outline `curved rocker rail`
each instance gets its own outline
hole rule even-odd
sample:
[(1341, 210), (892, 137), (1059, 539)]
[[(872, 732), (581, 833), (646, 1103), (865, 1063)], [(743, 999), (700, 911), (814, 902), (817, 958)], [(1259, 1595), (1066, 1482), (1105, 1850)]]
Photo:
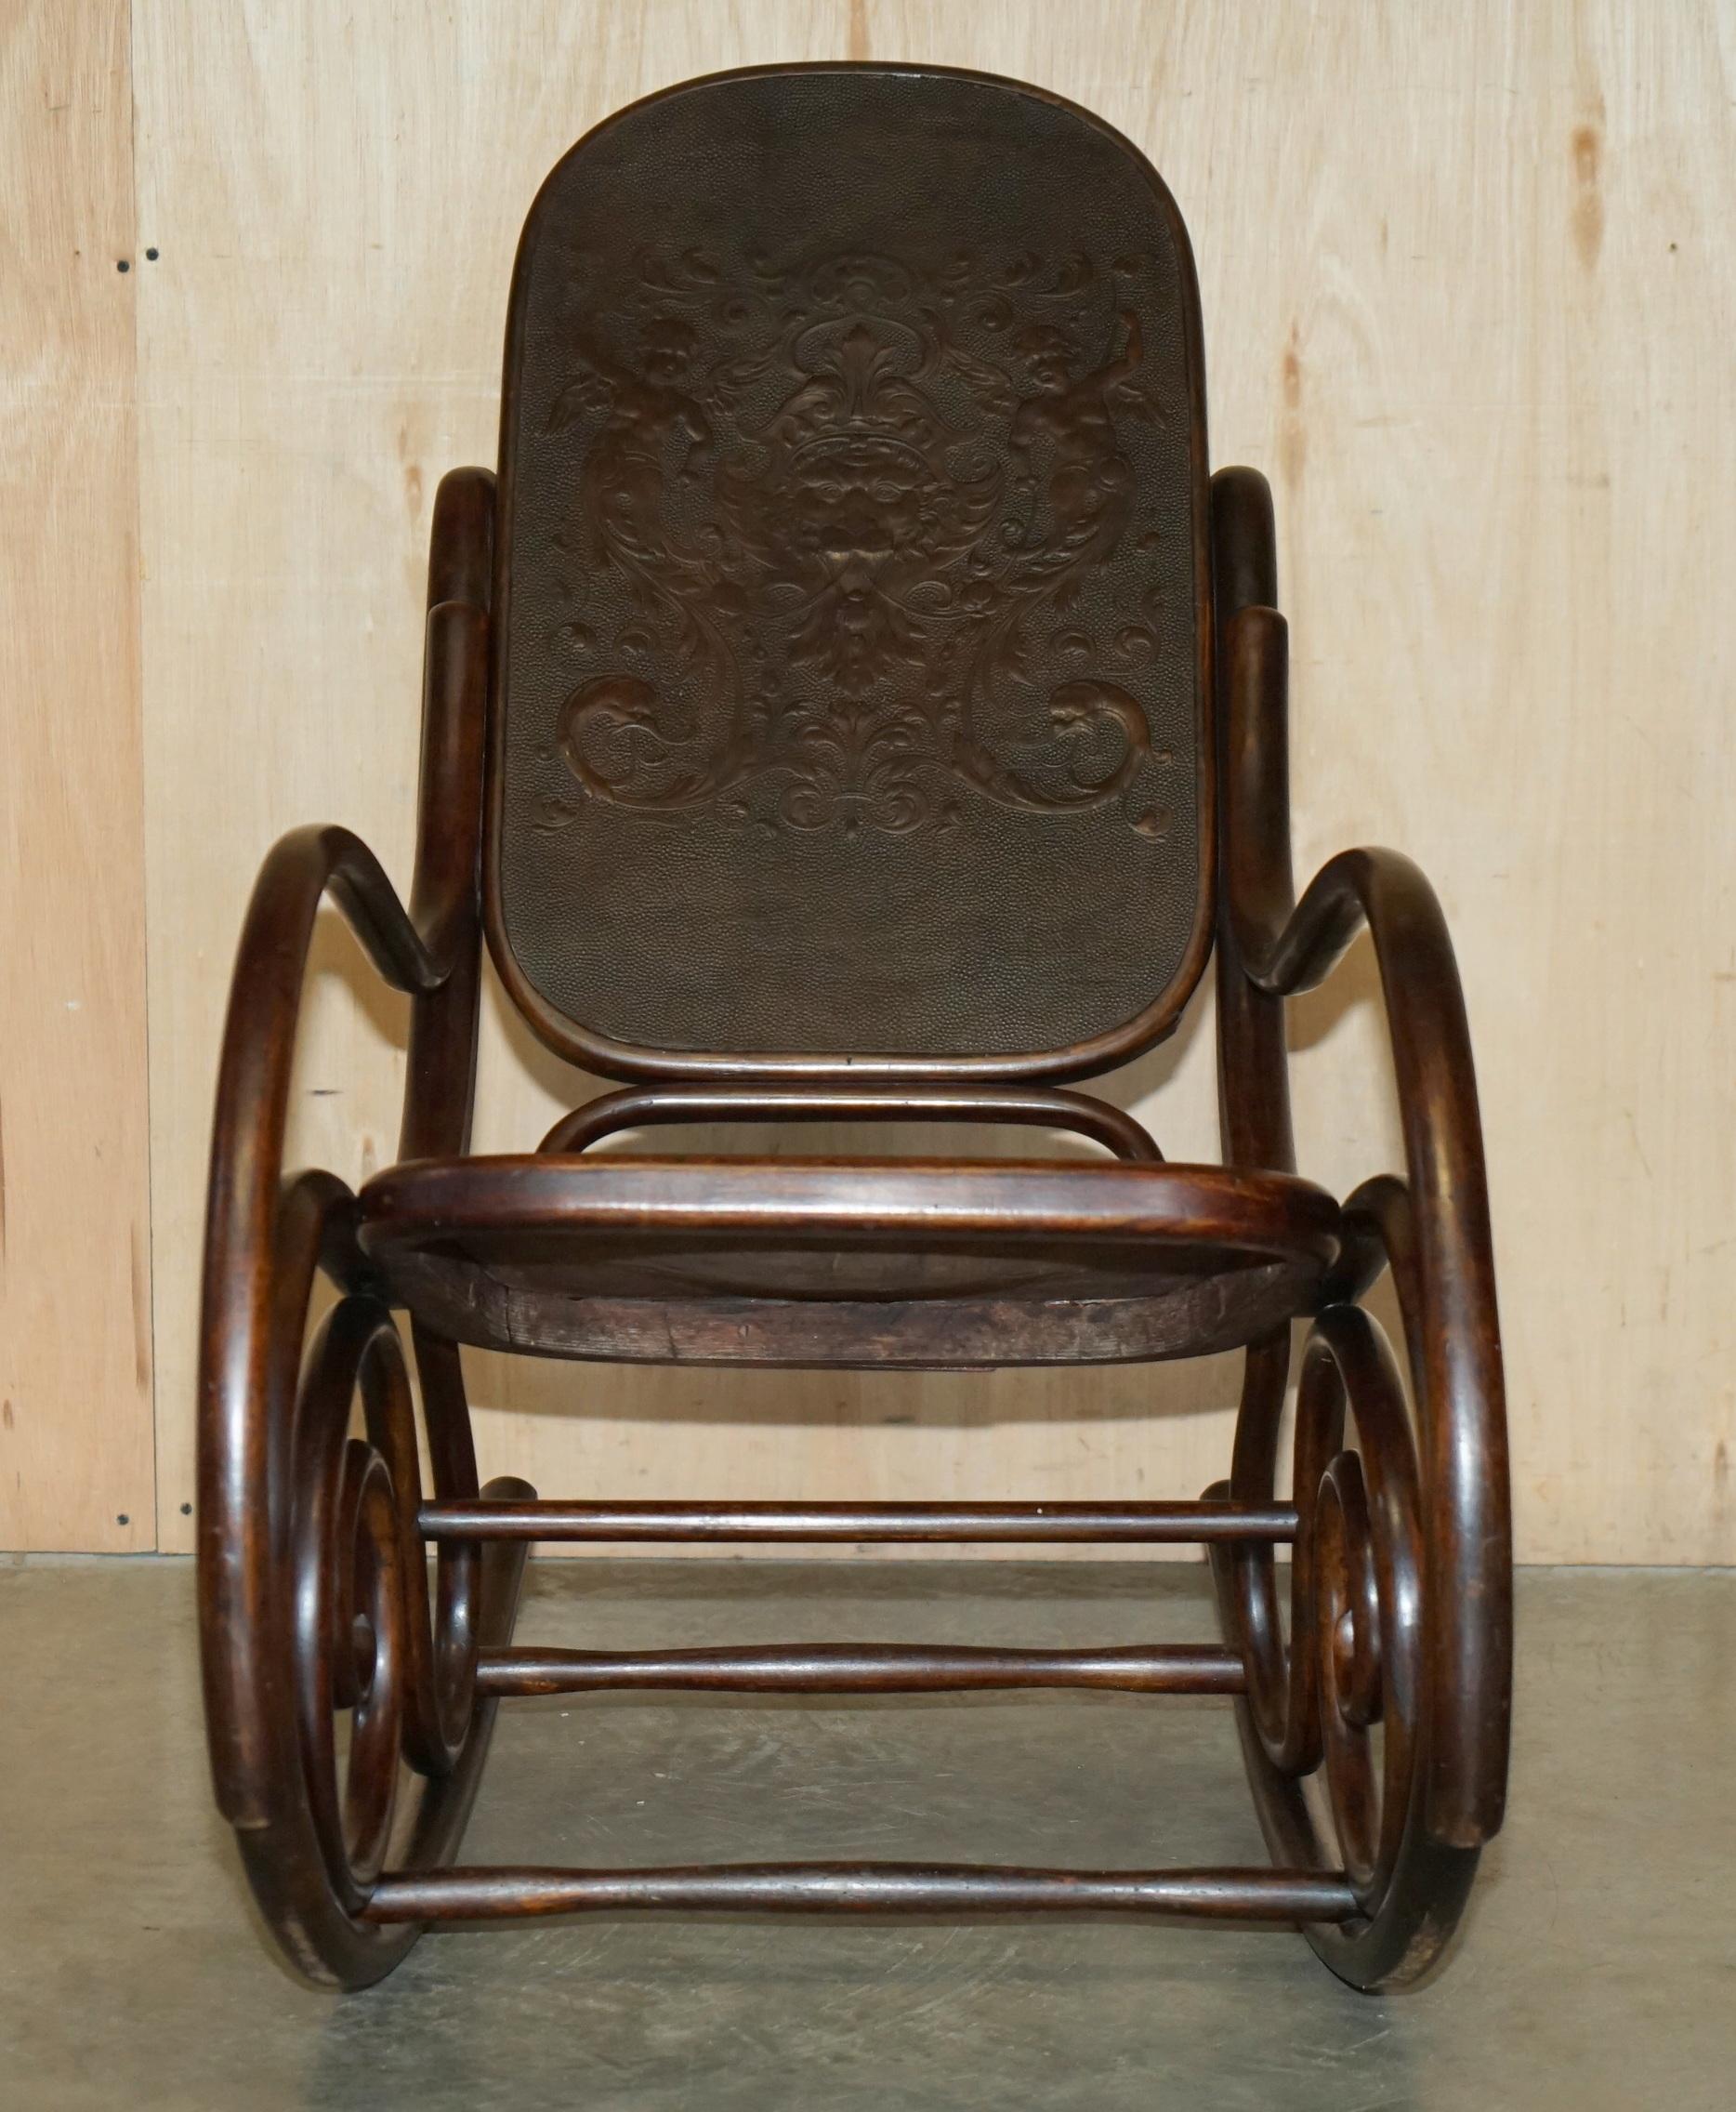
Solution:
[[(404, 1150), (463, 1150), (468, 1126), (480, 959), (476, 896), (493, 479), (472, 470), (446, 479), (437, 498), (427, 634), (421, 829), (411, 914), (361, 840), (341, 827), (306, 828), (283, 837), (265, 861), (243, 926), (225, 1029), (214, 1127), (202, 1324), (198, 1563), (207, 1729), (216, 1789), (269, 1922), (292, 1960), (312, 1979), (358, 1987), (390, 1971), (415, 1932), (375, 1926), (362, 1916), (391, 1841), (403, 1838), (411, 1868), (444, 1861), (456, 1849), (479, 1778), (494, 1704), (475, 1691), (476, 1655), (508, 1640), (526, 1550), (459, 1540), (440, 1551), (437, 1616), (427, 1601), (414, 1401), (398, 1327), (354, 1236), (355, 1196), (326, 1171), (283, 1172), (292, 1063), (308, 950), (322, 901), (336, 903), (381, 978), (414, 999)], [(436, 1496), (510, 1501), (534, 1495), (516, 1480), (480, 1492), (456, 1348), (417, 1329), (414, 1342)], [(303, 1340), (320, 1273), (340, 1294), (303, 1354)], [(351, 1716), (349, 1759), (339, 1776), (333, 1717)], [(404, 1765), (422, 1780), (414, 1815), (401, 1811)], [(356, 1393), (365, 1407), (366, 1439), (348, 1435)]]
[[(1502, 1823), (1507, 1766), (1512, 1643), (1510, 1514), (1503, 1379), (1484, 1164), (1470, 1044), (1456, 965), (1439, 903), (1418, 868), (1391, 851), (1356, 850), (1331, 860), (1296, 903), (1289, 865), (1286, 627), (1278, 613), (1269, 493), (1254, 472), (1230, 469), (1214, 481), (1225, 828), (1218, 932), (1219, 1057), (1229, 1163), (1294, 1168), (1282, 1003), (1323, 981), (1364, 926), (1372, 936), (1384, 995), (1404, 1136), (1406, 1177), (1370, 1180), (1347, 1201), (1345, 1250), (1302, 1359), (1294, 1475), (1297, 1517), (1286, 1643), (1269, 1548), (1213, 1551), (1228, 1636), (1244, 1657), (1250, 1688), (1239, 1712), (1250, 1777), (1273, 1857), (1289, 1866), (1342, 1868), (1358, 1894), (1360, 1919), (1309, 1935), (1333, 1970), (1361, 1987), (1403, 1983), (1426, 1973), (1453, 1934), (1482, 1846)], [(1275, 1337), (1248, 1352), (1231, 1478), (1206, 1496), (1253, 1505), (1271, 1499), (1289, 1361), (1288, 1340)], [(1377, 1322), (1353, 1303), (1389, 1263), (1399, 1299), (1419, 1439), (1414, 1438), (1402, 1376)], [(1332, 1824), (1322, 1828), (1301, 1788), (1322, 1768)], [(1343, 1449), (1347, 1414), (1356, 1422), (1361, 1450)], [(1385, 1725), (1378, 1766), (1370, 1732)]]

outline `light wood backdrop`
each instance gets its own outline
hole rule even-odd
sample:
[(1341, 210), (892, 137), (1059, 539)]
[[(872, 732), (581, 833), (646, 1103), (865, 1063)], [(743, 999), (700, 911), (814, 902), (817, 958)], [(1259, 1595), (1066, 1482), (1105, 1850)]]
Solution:
[[(546, 166), (593, 121), (672, 79), (753, 60), (856, 56), (975, 64), (1060, 89), (1124, 127), (1164, 170), (1193, 231), (1205, 307), (1214, 460), (1254, 462), (1274, 480), (1293, 636), (1298, 864), (1364, 839), (1405, 846), (1437, 878), (1460, 945), (1483, 1081), (1506, 1330), (1522, 1558), (1706, 1564), (1736, 1560), (1736, 728), (1729, 554), (1736, 546), (1736, 12), (1711, 0), (1264, 5), (1262, 0), (17, 0), (1, 13), (7, 104), (1, 178), (6, 748), (0, 759), (0, 1130), (7, 1187), (0, 1346), (0, 1545), (186, 1548), (202, 1168), (217, 1032), (241, 904), (263, 849), (295, 821), (343, 820), (408, 879), (424, 552), (431, 490), (446, 467), (493, 458), (504, 299), (518, 225)], [(1224, 1463), (1234, 1365), (985, 1379), (635, 1373), (473, 1360), (485, 1471), (524, 1472), (549, 1493), (712, 1496), (1190, 1495)], [(299, 1074), (298, 1147), (353, 1178), (378, 1162), (396, 1130), (403, 1023), (335, 930), (322, 937)], [(1390, 1089), (1366, 958), (1293, 1017), (1304, 1169), (1342, 1187), (1395, 1157)], [(591, 1084), (536, 1050), (493, 999), (486, 1014), (479, 1146), (520, 1149)], [(1214, 1152), (1210, 1003), (1124, 1085), (1174, 1157)], [(154, 1485), (143, 1282), (154, 1295)]]
[(134, 226), (131, 79), (125, 7), (0, 8), (0, 1547), (139, 1550), (154, 1545), (145, 1008), (146, 998), (134, 289), (115, 262), (130, 253)]

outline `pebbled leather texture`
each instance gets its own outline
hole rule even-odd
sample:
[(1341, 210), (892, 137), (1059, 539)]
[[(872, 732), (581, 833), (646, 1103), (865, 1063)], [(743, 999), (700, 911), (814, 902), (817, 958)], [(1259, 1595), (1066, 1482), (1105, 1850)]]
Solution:
[(503, 447), (504, 550), (491, 881), (495, 928), (536, 998), (585, 1036), (651, 1050), (964, 1057), (1057, 1050), (1120, 1028), (1192, 981), (1203, 957), (1210, 781), (1204, 634), (1203, 382), (1192, 267), (1174, 205), (1127, 143), (1081, 112), (1011, 84), (942, 73), (840, 67), (725, 77), (656, 97), (602, 125), (556, 167), (531, 214), (514, 284)]

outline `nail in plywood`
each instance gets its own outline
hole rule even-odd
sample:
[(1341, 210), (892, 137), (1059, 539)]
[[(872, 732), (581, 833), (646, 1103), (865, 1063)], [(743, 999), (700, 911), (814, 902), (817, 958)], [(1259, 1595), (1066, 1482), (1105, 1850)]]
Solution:
[(133, 198), (129, 8), (120, 0), (69, 7), (43, 3), (7, 9), (0, 40), (0, 222), (6, 248), (0, 287), (0, 1548), (130, 1551), (154, 1545), (134, 368)]

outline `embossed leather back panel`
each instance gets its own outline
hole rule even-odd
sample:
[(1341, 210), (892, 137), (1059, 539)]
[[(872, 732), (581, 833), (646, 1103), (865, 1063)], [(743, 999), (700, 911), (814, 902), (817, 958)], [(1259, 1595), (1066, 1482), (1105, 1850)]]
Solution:
[(1033, 1072), (1117, 1060), (1167, 1027), (1200, 971), (1210, 921), (1211, 803), (1203, 384), (1193, 268), (1173, 204), (1128, 143), (1077, 111), (1012, 85), (955, 74), (828, 67), (723, 77), (640, 103), (593, 133), (555, 169), (533, 210), (517, 267), (508, 338), (488, 884), (491, 934), (509, 987), (549, 1038), (598, 1071), (648, 1074), (690, 1055), (925, 1058), (941, 1069), (1030, 1053)]

